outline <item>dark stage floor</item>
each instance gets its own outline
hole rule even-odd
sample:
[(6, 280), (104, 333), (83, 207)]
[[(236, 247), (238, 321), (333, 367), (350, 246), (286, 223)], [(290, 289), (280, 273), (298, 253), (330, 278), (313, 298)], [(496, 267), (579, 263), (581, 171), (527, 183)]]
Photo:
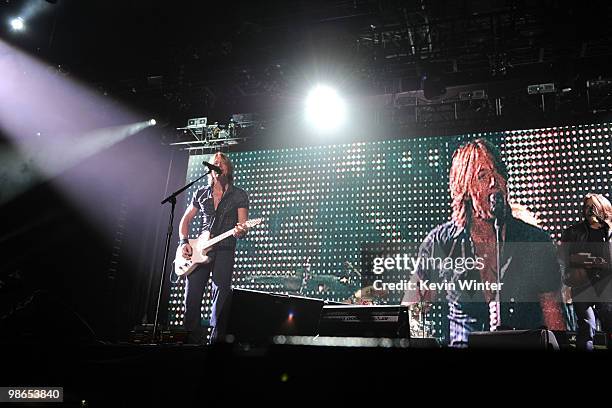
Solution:
[(296, 401), (329, 401), (329, 397), (353, 400), (378, 394), (392, 394), (396, 397), (426, 392), (429, 398), (445, 398), (441, 392), (452, 382), (475, 383), (494, 373), (496, 379), (534, 385), (553, 382), (562, 385), (575, 370), (588, 370), (609, 365), (610, 353), (601, 350), (592, 353), (528, 351), (502, 351), (490, 352), (441, 348), (353, 347), (277, 345), (258, 348), (248, 348), (232, 344), (210, 346), (99, 344), (83, 346), (35, 345), (3, 345), (2, 385), (10, 386), (63, 386), (65, 406), (144, 406), (148, 404), (203, 406), (212, 401), (218, 402), (239, 397), (255, 400)]

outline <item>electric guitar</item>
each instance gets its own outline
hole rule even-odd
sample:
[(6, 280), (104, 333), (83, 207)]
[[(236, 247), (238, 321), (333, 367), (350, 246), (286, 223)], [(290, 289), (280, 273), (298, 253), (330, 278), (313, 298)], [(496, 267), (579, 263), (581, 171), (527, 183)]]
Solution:
[[(189, 243), (192, 248), (192, 255), (190, 259), (186, 259), (183, 255), (181, 245), (177, 249), (174, 263), (176, 276), (187, 276), (193, 272), (199, 264), (207, 264), (212, 260), (207, 254), (215, 244), (229, 237), (233, 234), (234, 230), (233, 228), (219, 235), (210, 239), (210, 231), (206, 231), (200, 235), (197, 239), (189, 239)], [(245, 222), (246, 227), (249, 229), (261, 223), (263, 219), (259, 218), (257, 219), (249, 220)]]
[(607, 268), (608, 264), (604, 258), (594, 256), (590, 253), (578, 253), (570, 255), (570, 268), (567, 270), (563, 280), (565, 285), (571, 287), (580, 287), (591, 283), (591, 278), (600, 274), (602, 269)]

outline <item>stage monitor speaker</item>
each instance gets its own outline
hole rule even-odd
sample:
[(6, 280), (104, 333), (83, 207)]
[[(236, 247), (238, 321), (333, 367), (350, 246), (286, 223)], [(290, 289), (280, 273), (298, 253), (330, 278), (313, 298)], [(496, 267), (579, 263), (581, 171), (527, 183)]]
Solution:
[(559, 345), (552, 331), (541, 329), (535, 330), (515, 330), (488, 332), (474, 332), (469, 334), (468, 341), (468, 348), (473, 349), (502, 349), (545, 350), (559, 350)]
[[(560, 349), (576, 349), (576, 331), (553, 331), (559, 345)], [(608, 343), (607, 334), (604, 332), (596, 332), (593, 339), (593, 347), (596, 349), (608, 349)]]
[(327, 305), (323, 307), (319, 324), (319, 336), (342, 337), (371, 337), (394, 338), (409, 338), (409, 324), (408, 310), (407, 306), (391, 305)]
[(318, 329), (318, 324), (324, 300), (235, 288), (232, 292), (231, 306), (227, 332), (234, 336), (235, 341), (262, 344), (269, 343), (274, 335), (301, 336), (316, 336)]

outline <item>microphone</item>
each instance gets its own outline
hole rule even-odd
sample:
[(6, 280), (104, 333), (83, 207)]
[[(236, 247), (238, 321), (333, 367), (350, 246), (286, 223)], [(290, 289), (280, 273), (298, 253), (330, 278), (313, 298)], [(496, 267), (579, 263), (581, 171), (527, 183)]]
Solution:
[(210, 171), (214, 171), (219, 174), (222, 174), (223, 172), (220, 167), (216, 166), (205, 161), (201, 163), (206, 166)]
[(492, 215), (497, 219), (501, 219), (503, 220), (506, 216), (506, 205), (503, 194), (500, 192), (490, 193), (489, 199), (490, 209)]

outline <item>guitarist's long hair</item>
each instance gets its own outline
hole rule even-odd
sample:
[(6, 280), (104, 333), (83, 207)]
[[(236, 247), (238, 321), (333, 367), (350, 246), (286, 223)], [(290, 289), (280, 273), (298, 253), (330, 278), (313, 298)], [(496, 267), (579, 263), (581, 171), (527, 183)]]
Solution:
[(608, 228), (612, 227), (612, 205), (608, 199), (604, 196), (600, 194), (589, 193), (585, 197), (583, 201), (583, 215), (585, 215), (585, 211), (587, 206), (587, 201), (591, 198), (594, 204), (593, 209), (594, 215), (599, 219), (603, 221), (610, 227)]
[[(227, 176), (229, 185), (233, 185), (234, 179), (234, 168), (233, 164), (229, 158), (225, 153), (221, 152), (215, 152), (208, 161), (210, 164), (214, 164), (216, 158), (219, 157), (223, 160), (228, 167), (228, 174)], [(212, 177), (209, 173), (208, 178), (208, 184), (212, 186)]]

